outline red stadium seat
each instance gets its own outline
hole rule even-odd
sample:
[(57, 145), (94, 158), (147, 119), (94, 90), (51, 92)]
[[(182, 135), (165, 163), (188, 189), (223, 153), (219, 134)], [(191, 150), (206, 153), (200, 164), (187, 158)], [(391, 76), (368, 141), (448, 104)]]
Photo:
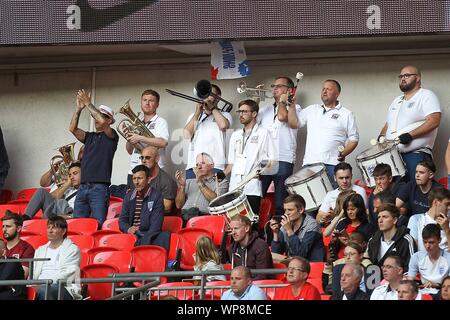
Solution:
[(121, 202), (115, 202), (110, 204), (108, 208), (107, 216), (106, 218), (107, 220), (116, 218), (120, 215), (123, 203)]
[(39, 188), (27, 188), (19, 191), (17, 196), (17, 200), (24, 199), (31, 199), (31, 198), (33, 195)]
[(266, 198), (262, 198), (261, 200), (259, 216), (259, 225), (258, 227), (260, 231), (263, 231), (266, 224), (270, 219), (272, 216), (271, 210), (272, 206), (272, 202), (271, 200)]
[(208, 230), (200, 228), (187, 228), (179, 231), (178, 236), (180, 237), (180, 241), (178, 243), (178, 248), (181, 249), (181, 257), (180, 266), (182, 270), (193, 270), (194, 262), (193, 254), (196, 250), (196, 242), (199, 236), (204, 235), (209, 236), (212, 240), (212, 232)]
[(310, 268), (309, 279), (313, 278), (322, 279), (322, 275), (324, 268), (325, 263), (323, 262), (310, 262)]
[[(207, 288), (208, 287), (213, 286), (230, 286), (230, 284), (231, 284), (229, 280), (219, 280), (215, 281), (210, 281), (206, 283)], [(225, 289), (207, 289), (204, 294), (208, 294), (221, 297), (224, 291), (228, 290), (228, 287), (227, 289), (223, 288)]]
[[(81, 270), (81, 278), (107, 278), (111, 274), (115, 273), (119, 273), (118, 268), (112, 265), (104, 264), (93, 264), (85, 266)], [(92, 300), (103, 300), (112, 297), (112, 283), (91, 283), (89, 284), (84, 284), (87, 288), (87, 296)]]
[(130, 251), (108, 251), (106, 252), (99, 252), (95, 254), (93, 260), (93, 264), (99, 264), (103, 263), (116, 266), (120, 273), (126, 273), (130, 272), (130, 268), (132, 257)]
[[(274, 275), (275, 279), (280, 280), (283, 282), (285, 282), (286, 278), (286, 274), (284, 273), (280, 273), (282, 274), (278, 274)], [(280, 269), (287, 269), (287, 266), (285, 264), (279, 263), (274, 263), (273, 266), (273, 268)]]
[(99, 239), (98, 246), (101, 247), (112, 247), (118, 249), (118, 250), (129, 251), (133, 248), (136, 241), (136, 237), (134, 235), (128, 234), (109, 234), (103, 236)]
[[(131, 254), (132, 258), (131, 267), (134, 268), (134, 272), (162, 272), (166, 271), (167, 261), (167, 253), (165, 249), (161, 247), (152, 245), (144, 245), (135, 247), (131, 250)], [(167, 282), (167, 278), (161, 278), (161, 283)], [(134, 282), (136, 286), (142, 285), (138, 282)]]
[(20, 238), (28, 243), (36, 250), (41, 246), (47, 244), (48, 242), (47, 236), (41, 236), (37, 235), (39, 236), (24, 236)]
[(444, 177), (438, 180), (440, 181), (437, 181), (447, 189), (448, 185), (448, 177)]
[(47, 225), (48, 221), (46, 220), (38, 219), (40, 220), (36, 220), (32, 219), (34, 220), (27, 220), (23, 222), (23, 225), (21, 234), (22, 236), (34, 234), (34, 235), (38, 235), (47, 236)]
[(321, 300), (330, 300), (332, 296), (330, 295), (323, 294), (325, 295), (321, 295)]
[[(223, 266), (224, 270), (231, 271), (232, 269), (232, 265), (229, 263), (225, 263), (227, 264), (223, 264)], [(226, 275), (227, 282), (228, 281), (230, 280), (230, 274)]]
[(90, 235), (96, 231), (97, 231), (98, 226), (98, 222), (96, 219), (92, 218), (76, 218), (72, 219), (68, 219), (67, 221), (68, 225), (68, 234), (73, 233), (77, 234)]
[(0, 206), (0, 219), (4, 216), (7, 210), (11, 211), (14, 213), (21, 213), (20, 210), (20, 205), (12, 204), (3, 204), (1, 205)]
[(325, 293), (322, 286), (322, 279), (312, 278), (308, 278), (307, 282), (308, 282), (316, 287), (321, 295), (325, 294)]
[(203, 216), (198, 216), (190, 218), (187, 223), (186, 228), (200, 228), (211, 231), (213, 235), (212, 239), (214, 244), (218, 247), (221, 245), (224, 234), (225, 226), (225, 218), (221, 215), (207, 215)]
[(168, 256), (168, 260), (175, 260), (176, 258), (178, 246), (178, 244), (180, 240), (180, 238), (177, 233), (171, 233), (170, 236), (170, 242)]
[(81, 251), (80, 254), (80, 269), (89, 264), (89, 256), (87, 252), (85, 252)]
[(6, 204), (11, 201), (13, 200), (13, 192), (11, 190), (7, 189), (3, 189), (1, 190), (0, 191), (0, 204)]
[(37, 294), (37, 292), (35, 288), (33, 287), (27, 287), (27, 300), (36, 300)]
[(110, 196), (109, 203), (110, 205), (114, 203), (122, 203), (123, 201), (123, 199), (118, 197), (112, 196)]
[(422, 299), (420, 300), (433, 300), (432, 296), (428, 294), (422, 294)]
[(114, 218), (106, 220), (105, 221), (102, 226), (102, 230), (111, 230), (115, 231), (120, 232), (119, 225), (119, 218)]
[(88, 264), (93, 264), (94, 258), (98, 253), (103, 252), (120, 251), (115, 248), (105, 247), (96, 247), (87, 251), (88, 259)]
[(92, 236), (86, 235), (69, 235), (68, 238), (74, 242), (79, 248), (81, 252), (86, 252), (94, 247), (94, 239)]
[[(219, 294), (214, 294), (214, 295), (210, 293), (205, 293), (205, 294), (202, 300), (221, 300), (221, 295)], [(186, 300), (201, 300), (201, 298), (200, 294), (196, 294), (191, 297), (190, 297)]]
[(174, 233), (175, 233), (181, 230), (182, 228), (183, 221), (181, 217), (175, 216), (164, 216), (164, 219), (162, 227), (162, 231), (168, 231)]
[[(178, 299), (183, 300), (191, 299), (194, 293), (192, 289), (190, 291), (188, 287), (192, 287), (193, 285), (192, 283), (184, 282), (170, 282), (172, 283), (167, 283), (158, 285), (156, 288), (167, 288), (167, 290), (162, 290), (152, 291), (153, 295), (152, 293), (151, 299), (158, 299), (158, 297), (161, 297), (167, 295), (171, 295), (176, 296)], [(185, 289), (175, 290), (177, 289), (170, 290), (171, 287), (186, 287), (186, 289)]]
[(120, 234), (120, 232), (119, 231), (111, 230), (98, 230), (91, 235), (94, 239), (94, 247), (98, 247), (99, 246), (99, 242), (101, 238), (105, 235), (116, 234)]
[(17, 200), (12, 200), (7, 203), (9, 204), (25, 205), (27, 205), (29, 203), (30, 199), (15, 199)]
[[(284, 284), (281, 280), (273, 279), (266, 279), (264, 280), (255, 280), (254, 279), (253, 284), (258, 285), (275, 285)], [(274, 299), (275, 293), (278, 288), (266, 288), (262, 287), (261, 289), (265, 292), (268, 297), (272, 300)]]

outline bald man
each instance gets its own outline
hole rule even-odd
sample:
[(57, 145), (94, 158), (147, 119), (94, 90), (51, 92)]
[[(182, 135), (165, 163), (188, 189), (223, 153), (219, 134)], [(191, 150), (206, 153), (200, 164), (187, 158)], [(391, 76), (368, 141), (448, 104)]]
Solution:
[[(389, 140), (392, 140), (397, 137), (400, 143), (398, 147), (407, 168), (407, 174), (404, 181), (414, 181), (415, 177), (415, 171), (417, 163), (424, 160), (432, 160), (432, 151), (440, 122), (441, 118), (441, 109), (439, 101), (437, 97), (431, 90), (421, 88), (421, 72), (417, 67), (409, 65), (402, 68), (399, 77), (399, 87), (403, 94), (394, 99), (388, 110), (387, 120), (380, 133), (379, 140), (382, 136)], [(416, 124), (416, 128), (409, 128), (409, 126)], [(421, 124), (420, 125), (420, 121), (425, 121)]]

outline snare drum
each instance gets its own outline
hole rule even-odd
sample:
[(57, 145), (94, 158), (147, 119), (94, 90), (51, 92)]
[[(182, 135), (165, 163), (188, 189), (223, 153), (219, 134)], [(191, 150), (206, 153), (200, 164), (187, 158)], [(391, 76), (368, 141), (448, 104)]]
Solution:
[(306, 203), (305, 211), (315, 210), (321, 206), (323, 200), (328, 192), (333, 190), (332, 184), (326, 172), (325, 165), (321, 164), (304, 166), (301, 170), (292, 175), (285, 180), (285, 185), (289, 194), (297, 194), (302, 196)]
[(382, 163), (390, 165), (392, 172), (392, 176), (405, 176), (406, 170), (404, 163), (395, 143), (391, 142), (386, 142), (384, 143), (380, 143), (366, 150), (359, 154), (356, 158), (356, 162), (367, 185), (373, 188), (376, 184), (373, 175), (373, 171), (376, 165)]
[(209, 213), (212, 215), (224, 215), (228, 224), (231, 218), (237, 214), (241, 214), (246, 216), (254, 223), (259, 222), (259, 216), (253, 213), (249, 203), (245, 194), (240, 190), (237, 190), (224, 194), (214, 199), (210, 202), (209, 209)]

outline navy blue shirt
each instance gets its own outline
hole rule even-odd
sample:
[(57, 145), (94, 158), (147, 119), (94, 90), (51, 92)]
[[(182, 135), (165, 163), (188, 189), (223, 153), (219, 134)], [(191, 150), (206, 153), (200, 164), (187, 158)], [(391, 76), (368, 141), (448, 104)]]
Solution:
[(93, 132), (87, 132), (86, 134), (84, 143), (85, 147), (81, 164), (81, 183), (100, 183), (111, 184), (111, 178), (113, 159), (118, 143), (119, 138), (117, 132), (113, 129), (114, 136), (111, 140), (104, 132), (97, 133)]
[[(429, 210), (428, 197), (429, 192), (423, 193), (420, 188), (416, 183), (416, 181), (411, 181), (401, 187), (396, 196), (405, 203), (403, 206), (410, 210), (408, 212), (408, 217), (417, 214), (426, 212)], [(432, 186), (430, 190), (436, 188), (443, 186), (437, 182), (433, 180), (432, 182)]]

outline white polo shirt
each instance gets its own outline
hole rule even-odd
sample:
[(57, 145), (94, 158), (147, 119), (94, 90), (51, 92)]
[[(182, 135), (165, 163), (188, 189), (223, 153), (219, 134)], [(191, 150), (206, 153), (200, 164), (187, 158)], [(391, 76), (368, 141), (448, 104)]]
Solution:
[[(274, 104), (266, 104), (261, 106), (258, 114), (257, 121), (261, 126), (268, 130), (274, 142), (276, 160), (291, 163), (295, 163), (296, 159), (297, 137), (298, 129), (291, 129), (287, 122), (280, 122), (277, 117), (278, 111), (278, 107), (274, 108)], [(295, 106), (297, 112), (300, 112), (301, 108), (299, 104)]]
[[(158, 138), (162, 138), (167, 141), (169, 140), (169, 135), (168, 124), (166, 120), (158, 115), (156, 115), (145, 124), (146, 126), (154, 136)], [(128, 174), (132, 174), (132, 169), (138, 165), (142, 163), (139, 158), (140, 154), (138, 150), (134, 147), (132, 154), (131, 153), (130, 168)], [(159, 148), (159, 154), (160, 158), (158, 162), (159, 168), (164, 168), (166, 164), (165, 148)], [(138, 117), (143, 121), (143, 114)]]
[[(189, 144), (188, 151), (187, 165), (186, 170), (195, 167), (197, 155), (203, 152), (208, 154), (213, 158), (214, 164), (214, 168), (224, 170), (226, 161), (225, 140), (225, 132), (220, 130), (212, 114), (210, 115), (203, 114), (200, 120), (193, 125), (197, 126), (193, 138)], [(220, 112), (229, 122), (232, 127), (232, 118), (229, 112)], [(187, 124), (195, 114), (192, 114), (188, 117)]]
[(340, 163), (337, 159), (339, 155), (338, 146), (345, 146), (345, 141), (350, 141), (355, 142), (359, 140), (359, 133), (354, 114), (339, 103), (335, 108), (328, 108), (322, 105), (316, 104), (309, 106), (297, 114), (301, 127), (307, 125), (307, 136), (305, 154), (303, 161), (303, 165), (318, 163), (323, 163), (333, 165)]
[[(411, 216), (407, 226), (410, 231), (410, 235), (417, 241), (418, 247), (418, 251), (426, 251), (423, 243), (422, 232), (425, 226), (429, 224), (438, 224), (427, 212), (423, 214), (416, 214)], [(448, 247), (447, 238), (445, 232), (441, 229), (441, 237), (440, 248), (447, 251)]]
[[(233, 165), (231, 173), (230, 184), (230, 190), (233, 190), (242, 180), (246, 176), (263, 160), (273, 160), (275, 156), (273, 141), (270, 137), (270, 132), (257, 124), (255, 124), (249, 136), (245, 136), (243, 129), (237, 130), (231, 135), (228, 154), (228, 163)], [(257, 178), (256, 178), (249, 181), (244, 188), (244, 194), (249, 195), (262, 196), (261, 181)]]
[[(340, 192), (339, 188), (328, 192), (323, 200), (322, 204), (319, 209), (319, 211), (326, 212), (328, 212), (330, 209), (334, 209), (336, 205), (336, 200), (341, 191)], [(352, 190), (359, 194), (363, 197), (366, 208), (368, 207), (368, 201), (367, 196), (365, 190), (361, 187), (356, 185), (352, 185)]]
[[(409, 262), (408, 277), (414, 277), (415, 279), (417, 273), (420, 273), (421, 282), (424, 283), (430, 281), (436, 283), (442, 283), (442, 281), (446, 276), (450, 275), (450, 254), (446, 251), (442, 250), (439, 258), (434, 264), (430, 259), (426, 251), (420, 251), (413, 254)], [(430, 288), (433, 290), (426, 290), (428, 291), (421, 290), (421, 293), (427, 293), (432, 294), (437, 293), (438, 289), (434, 289)]]
[[(386, 138), (389, 140), (393, 140), (396, 136), (396, 132), (404, 128), (409, 125), (419, 121), (425, 120), (425, 117), (433, 113), (441, 112), (441, 109), (439, 101), (437, 97), (431, 90), (420, 88), (411, 99), (405, 101), (403, 95), (396, 97), (388, 109)], [(407, 145), (399, 144), (398, 146), (399, 150), (403, 153), (423, 148), (433, 148), (438, 129), (438, 127), (429, 133), (418, 138), (413, 139), (411, 143)]]
[[(397, 290), (390, 288), (389, 283), (386, 283), (375, 288), (372, 293), (370, 297), (370, 300), (398, 300), (398, 294)], [(415, 300), (422, 300), (422, 296), (419, 292)]]

